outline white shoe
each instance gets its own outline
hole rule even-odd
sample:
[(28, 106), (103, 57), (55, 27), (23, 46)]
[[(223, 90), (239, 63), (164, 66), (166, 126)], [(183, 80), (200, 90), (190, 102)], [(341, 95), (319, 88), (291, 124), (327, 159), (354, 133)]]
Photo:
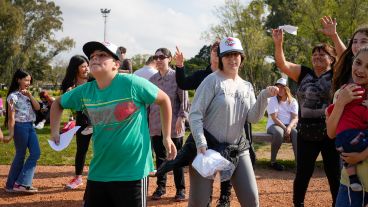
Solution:
[(35, 127), (37, 129), (43, 129), (44, 127), (44, 121), (42, 121), (38, 123)]
[(84, 135), (89, 135), (93, 133), (93, 127), (91, 126), (87, 126), (82, 132), (81, 130), (81, 134)]

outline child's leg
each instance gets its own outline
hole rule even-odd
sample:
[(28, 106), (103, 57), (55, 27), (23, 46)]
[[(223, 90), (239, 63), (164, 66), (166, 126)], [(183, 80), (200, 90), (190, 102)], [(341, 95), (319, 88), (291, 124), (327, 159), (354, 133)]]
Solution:
[(353, 191), (362, 191), (363, 189), (360, 181), (356, 173), (356, 165), (348, 165), (346, 166), (345, 166), (347, 174), (349, 175), (350, 186)]
[(32, 183), (36, 166), (37, 162), (40, 157), (41, 151), (40, 153), (40, 148), (37, 136), (35, 130), (30, 122), (28, 125), (27, 123), (28, 141), (27, 146), (29, 150), (29, 156), (26, 161), (24, 165), (21, 173), (18, 178), (16, 182), (25, 186), (32, 186)]

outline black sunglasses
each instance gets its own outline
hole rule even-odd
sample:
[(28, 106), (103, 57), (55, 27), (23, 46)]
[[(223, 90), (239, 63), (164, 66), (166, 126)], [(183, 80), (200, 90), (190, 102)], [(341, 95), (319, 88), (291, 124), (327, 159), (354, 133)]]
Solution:
[(165, 58), (169, 58), (167, 56), (163, 55), (157, 55), (159, 56), (154, 56), (154, 60), (159, 60), (157, 59), (164, 60)]

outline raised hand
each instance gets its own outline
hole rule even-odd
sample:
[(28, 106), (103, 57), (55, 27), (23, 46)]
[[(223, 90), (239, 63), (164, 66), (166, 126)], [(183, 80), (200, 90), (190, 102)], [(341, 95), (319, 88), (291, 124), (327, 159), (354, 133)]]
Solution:
[(332, 18), (329, 16), (325, 16), (321, 18), (320, 21), (323, 27), (320, 31), (321, 32), (327, 36), (331, 37), (337, 34), (336, 29), (337, 21), (336, 23), (336, 18)]
[(283, 42), (283, 37), (284, 33), (282, 29), (272, 29), (272, 37), (275, 44), (282, 44)]
[(269, 95), (272, 96), (276, 96), (278, 94), (279, 90), (279, 88), (275, 86), (268, 86), (266, 89)]
[(184, 65), (184, 57), (183, 53), (179, 50), (178, 46), (176, 46), (176, 50), (175, 54), (173, 58), (175, 61), (177, 67), (183, 67)]

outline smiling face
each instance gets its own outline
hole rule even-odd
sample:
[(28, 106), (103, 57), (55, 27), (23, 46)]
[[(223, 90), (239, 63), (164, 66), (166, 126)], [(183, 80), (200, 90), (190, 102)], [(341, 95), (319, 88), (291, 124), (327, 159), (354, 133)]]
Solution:
[(368, 49), (358, 53), (357, 57), (354, 59), (352, 67), (352, 78), (354, 82), (355, 83), (361, 85), (368, 85)]
[(31, 83), (31, 76), (27, 75), (29, 76), (27, 76), (21, 79), (18, 79), (19, 89), (19, 90), (23, 90), (28, 89)]
[(222, 60), (223, 68), (223, 72), (226, 74), (232, 74), (236, 73), (237, 75), (241, 62), (241, 54), (238, 52), (232, 52), (224, 55), (221, 60)]
[(312, 55), (312, 64), (314, 69), (318, 69), (325, 70), (329, 68), (333, 61), (329, 55), (325, 51), (321, 50), (315, 50), (315, 51)]
[(78, 71), (77, 78), (80, 79), (84, 79), (84, 80), (88, 79), (89, 71), (90, 73), (89, 67), (87, 62), (86, 62), (82, 63), (82, 64), (78, 66)]
[(364, 46), (368, 46), (368, 37), (365, 33), (361, 32), (357, 32), (359, 33), (356, 33), (352, 41), (353, 41), (352, 44), (352, 51), (355, 56), (356, 54), (360, 48)]
[(280, 97), (285, 97), (286, 95), (285, 86), (284, 86), (281, 84), (276, 84), (276, 87), (278, 87), (279, 91), (277, 95)]
[(167, 56), (161, 51), (160, 50), (155, 53), (155, 55), (156, 65), (158, 70), (163, 71), (168, 69), (170, 61), (171, 61), (171, 58)]

